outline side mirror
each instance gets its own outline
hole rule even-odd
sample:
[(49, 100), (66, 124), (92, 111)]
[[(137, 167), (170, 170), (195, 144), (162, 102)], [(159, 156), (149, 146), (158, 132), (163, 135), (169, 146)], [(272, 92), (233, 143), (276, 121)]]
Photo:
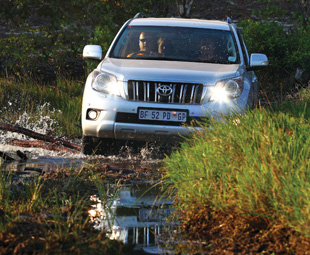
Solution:
[(265, 54), (253, 53), (252, 55), (251, 53), (250, 60), (250, 68), (257, 67), (268, 66), (269, 62), (268, 64), (268, 59), (266, 55)]
[(102, 50), (101, 46), (97, 45), (86, 45), (83, 50), (83, 57), (86, 59), (90, 59), (101, 60), (102, 58)]

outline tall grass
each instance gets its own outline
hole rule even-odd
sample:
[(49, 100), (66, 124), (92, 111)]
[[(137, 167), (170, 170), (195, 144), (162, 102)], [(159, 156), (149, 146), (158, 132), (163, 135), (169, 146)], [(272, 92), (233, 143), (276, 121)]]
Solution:
[[(285, 108), (276, 110), (257, 109), (244, 115), (226, 119), (226, 123), (216, 123), (210, 128), (206, 126), (202, 131), (197, 133), (190, 139), (183, 143), (180, 149), (167, 158), (165, 165), (166, 174), (165, 179), (175, 187), (177, 196), (180, 200), (180, 207), (188, 208), (192, 205), (208, 205), (221, 210), (230, 210), (247, 215), (255, 215), (267, 218), (277, 224), (287, 225), (304, 234), (310, 236), (309, 226), (310, 222), (310, 127), (308, 109), (305, 104), (299, 105), (299, 108), (291, 107), (295, 104), (286, 104)], [(298, 116), (292, 114), (294, 109), (299, 109)]]
[(25, 114), (27, 114), (27, 118), (34, 123), (47, 120), (41, 119), (49, 117), (49, 121), (52, 122), (50, 129), (56, 128), (58, 135), (80, 136), (81, 132), (79, 128), (74, 125), (75, 121), (79, 123), (79, 118), (81, 110), (82, 90), (83, 82), (70, 80), (60, 77), (54, 85), (43, 85), (31, 80), (18, 81), (11, 79), (0, 79), (0, 117), (2, 122), (9, 121), (13, 124), (21, 118)]

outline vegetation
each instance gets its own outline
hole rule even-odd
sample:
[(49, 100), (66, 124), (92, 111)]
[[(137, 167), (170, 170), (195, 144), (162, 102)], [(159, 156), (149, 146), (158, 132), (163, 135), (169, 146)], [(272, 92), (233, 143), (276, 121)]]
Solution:
[(23, 78), (26, 75), (41, 80), (39, 81), (55, 80), (55, 73), (61, 73), (75, 77), (79, 75), (83, 70), (83, 63), (81, 63), (81, 53), (84, 46), (90, 43), (100, 43), (105, 52), (116, 33), (124, 22), (139, 12), (148, 13), (152, 11), (147, 6), (155, 7), (165, 2), (165, 0), (157, 1), (154, 4), (152, 0), (138, 0), (134, 2), (129, 0), (103, 0), (99, 1), (93, 0), (67, 0), (63, 1), (57, 0), (53, 1), (39, 0), (34, 1), (28, 0), (15, 0), (13, 1), (1, 1), (0, 6), (0, 16), (4, 21), (9, 32), (3, 35), (0, 42), (1, 55), (2, 75), (8, 75), (13, 74), (17, 77)]
[[(308, 226), (310, 219), (309, 211), (310, 201), (308, 194), (310, 187), (310, 165), (309, 161), (310, 151), (309, 146), (310, 142), (309, 129), (310, 112), (307, 107), (309, 101), (302, 100), (297, 103), (291, 100), (280, 106), (270, 109), (257, 109), (242, 116), (236, 116), (226, 119), (225, 123), (213, 123), (211, 128), (202, 124), (204, 129), (182, 144), (181, 148), (166, 159), (165, 169), (167, 182), (173, 185), (181, 212), (186, 212), (185, 208), (190, 209), (190, 215), (183, 215), (182, 219), (188, 230), (191, 221), (199, 222), (198, 229), (202, 226), (208, 227), (208, 215), (198, 212), (208, 207), (208, 212), (229, 212), (229, 215), (241, 215), (242, 219), (256, 217), (266, 224), (272, 224), (275, 228), (283, 226), (289, 227), (304, 237), (310, 237), (310, 232)], [(193, 232), (194, 227), (192, 224), (191, 237), (206, 238), (207, 230)]]
[[(306, 87), (310, 78), (310, 21), (306, 22), (298, 27), (292, 27), (288, 29), (282, 24), (275, 20), (267, 22), (263, 21), (258, 21), (249, 20), (240, 22), (239, 26), (243, 27), (243, 33), (249, 52), (255, 52), (264, 53), (268, 56), (269, 62), (269, 67), (257, 73), (260, 77), (260, 82), (264, 85), (260, 88), (270, 97), (273, 97), (290, 93), (295, 93), (301, 87)], [(264, 37), (264, 41), (260, 39)]]

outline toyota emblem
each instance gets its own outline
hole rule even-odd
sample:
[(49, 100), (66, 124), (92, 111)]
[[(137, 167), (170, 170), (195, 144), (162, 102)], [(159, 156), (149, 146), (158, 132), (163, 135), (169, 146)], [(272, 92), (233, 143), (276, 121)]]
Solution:
[(161, 96), (169, 96), (171, 95), (173, 91), (172, 87), (171, 87), (168, 85), (160, 85), (157, 89), (157, 93)]

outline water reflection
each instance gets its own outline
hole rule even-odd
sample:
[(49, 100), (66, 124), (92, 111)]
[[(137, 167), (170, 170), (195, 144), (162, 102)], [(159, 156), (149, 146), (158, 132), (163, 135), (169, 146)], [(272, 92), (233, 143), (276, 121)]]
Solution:
[(38, 158), (36, 159), (30, 159), (26, 161), (18, 160), (17, 160), (10, 162), (3, 162), (0, 166), (2, 171), (11, 171), (18, 174), (33, 172), (41, 173), (53, 171), (64, 168), (75, 169), (79, 169), (83, 166), (84, 162), (84, 160), (75, 158), (76, 159), (70, 158)]
[(162, 198), (158, 199), (160, 192), (158, 189), (152, 189), (148, 192), (144, 191), (150, 187), (146, 186), (138, 189), (130, 189), (127, 187), (121, 189), (117, 198), (109, 200), (105, 205), (98, 196), (92, 196), (91, 199), (95, 203), (89, 213), (96, 229), (101, 230), (106, 229), (108, 236), (112, 239), (117, 239), (127, 244), (135, 244), (138, 249), (143, 249), (145, 253), (166, 254), (168, 251), (159, 246), (161, 234), (172, 229), (173, 225), (166, 221), (173, 211), (172, 202), (169, 198)]

